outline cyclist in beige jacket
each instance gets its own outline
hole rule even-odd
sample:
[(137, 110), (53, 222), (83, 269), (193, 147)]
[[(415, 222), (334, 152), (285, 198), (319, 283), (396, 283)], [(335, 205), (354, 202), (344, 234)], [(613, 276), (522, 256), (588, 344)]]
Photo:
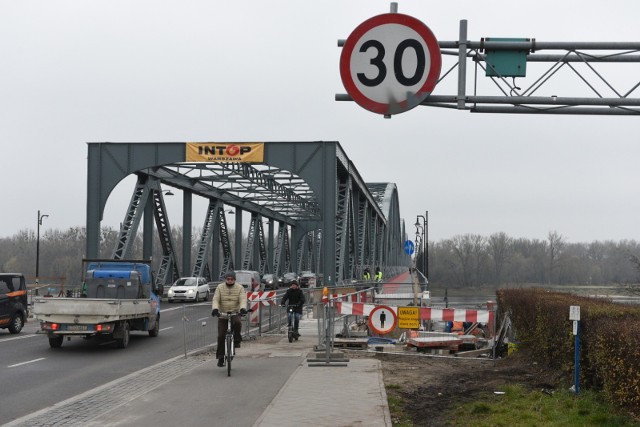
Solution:
[[(236, 276), (234, 271), (230, 271), (225, 274), (225, 282), (218, 285), (212, 299), (212, 316), (218, 317), (218, 328), (216, 357), (218, 360), (217, 366), (224, 367), (225, 337), (227, 326), (227, 317), (220, 317), (220, 313), (235, 312), (244, 315), (247, 313), (247, 298), (246, 293), (242, 285), (236, 282)], [(242, 339), (241, 334), (241, 319), (240, 315), (234, 315), (231, 318), (234, 335), (234, 344), (235, 348), (240, 348)]]

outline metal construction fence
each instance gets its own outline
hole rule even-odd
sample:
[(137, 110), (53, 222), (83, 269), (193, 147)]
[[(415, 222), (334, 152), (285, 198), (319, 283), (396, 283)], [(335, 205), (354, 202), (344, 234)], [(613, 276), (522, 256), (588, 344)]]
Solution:
[[(243, 340), (250, 340), (257, 336), (286, 334), (287, 318), (286, 310), (278, 305), (287, 290), (282, 290), (260, 293), (255, 300), (248, 300), (248, 307), (254, 310), (242, 319), (242, 332)], [(183, 304), (181, 308), (182, 312), (182, 326), (184, 354), (214, 346), (217, 342), (217, 318), (211, 317), (209, 309), (204, 316), (202, 308), (191, 304)], [(313, 301), (315, 289), (303, 289), (306, 301)], [(313, 311), (310, 304), (304, 304), (308, 307), (304, 310), (307, 316), (312, 315)]]
[[(248, 307), (253, 310), (242, 321), (242, 334), (244, 340), (250, 340), (257, 336), (278, 335), (286, 335), (287, 321), (286, 310), (279, 305), (287, 289), (282, 289), (276, 291), (262, 292), (257, 295), (249, 295)], [(191, 352), (213, 346), (217, 343), (217, 319), (211, 317), (208, 310), (204, 316), (202, 309), (190, 304), (183, 304), (181, 308), (182, 312), (182, 322), (183, 342), (185, 355)], [(322, 302), (322, 288), (302, 288), (306, 300), (302, 318), (318, 318), (318, 327), (319, 345), (324, 345), (326, 333), (325, 328), (330, 326), (333, 330), (333, 324), (336, 319), (333, 310), (331, 314), (331, 319), (326, 319), (325, 308)], [(370, 295), (362, 298), (371, 300), (372, 289), (366, 288), (361, 291), (355, 292), (353, 286), (329, 288), (330, 295), (339, 295), (349, 299), (353, 295)]]

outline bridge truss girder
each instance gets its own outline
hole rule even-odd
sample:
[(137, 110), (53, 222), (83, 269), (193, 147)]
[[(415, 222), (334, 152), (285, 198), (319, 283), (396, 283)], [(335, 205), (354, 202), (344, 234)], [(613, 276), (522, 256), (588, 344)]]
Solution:
[[(206, 163), (185, 162), (185, 143), (89, 143), (87, 206), (87, 257), (98, 257), (100, 226), (108, 196), (120, 181), (131, 174), (137, 174), (138, 181), (119, 233), (114, 257), (131, 257), (137, 228), (143, 221), (142, 258), (152, 258), (153, 218), (155, 222), (162, 249), (158, 280), (166, 283), (179, 277), (179, 268), (168, 216), (162, 195), (161, 184), (183, 192), (183, 228), (191, 225), (192, 195), (203, 197), (209, 201), (192, 268), (190, 268), (191, 233), (183, 232), (183, 270), (209, 278), (222, 277), (225, 271), (234, 268), (232, 244), (225, 217), (226, 208), (234, 208), (236, 216), (236, 257), (242, 257), (242, 267), (280, 275), (293, 269), (310, 269), (324, 276), (324, 282), (330, 285), (358, 277), (364, 263), (375, 264), (383, 268), (406, 268), (411, 260), (401, 252), (389, 254), (407, 238), (399, 214), (396, 185), (385, 186), (384, 197), (370, 191), (337, 142), (310, 142), (300, 143), (264, 142), (265, 162), (254, 164)], [(250, 212), (251, 220), (247, 231), (242, 225), (242, 212)], [(263, 221), (269, 219), (269, 239), (265, 237)], [(383, 201), (390, 196), (396, 205), (391, 209)], [(275, 221), (278, 225), (277, 239), (273, 237)], [(389, 265), (390, 260), (397, 260), (397, 265)], [(393, 241), (399, 242), (396, 246), (388, 244)], [(322, 236), (336, 236), (328, 240)]]

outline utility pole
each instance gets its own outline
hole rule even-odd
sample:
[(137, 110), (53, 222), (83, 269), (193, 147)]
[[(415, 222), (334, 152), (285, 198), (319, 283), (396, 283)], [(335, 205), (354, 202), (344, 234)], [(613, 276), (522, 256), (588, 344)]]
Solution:
[(37, 231), (36, 257), (36, 275), (35, 273), (36, 278), (35, 281), (37, 285), (39, 282), (39, 256), (40, 236), (40, 227), (42, 224), (42, 220), (50, 215), (44, 215), (46, 214), (41, 215), (40, 210), (38, 210)]

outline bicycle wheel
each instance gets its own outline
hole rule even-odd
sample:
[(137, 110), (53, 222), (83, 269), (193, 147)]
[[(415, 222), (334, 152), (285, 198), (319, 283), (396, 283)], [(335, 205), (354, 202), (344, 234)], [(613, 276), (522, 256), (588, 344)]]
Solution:
[(229, 334), (227, 334), (226, 339), (226, 357), (228, 376), (230, 376), (231, 372), (231, 364), (233, 357), (233, 336)]
[(293, 340), (293, 332), (292, 327), (289, 327), (288, 330), (288, 340), (290, 344)]

